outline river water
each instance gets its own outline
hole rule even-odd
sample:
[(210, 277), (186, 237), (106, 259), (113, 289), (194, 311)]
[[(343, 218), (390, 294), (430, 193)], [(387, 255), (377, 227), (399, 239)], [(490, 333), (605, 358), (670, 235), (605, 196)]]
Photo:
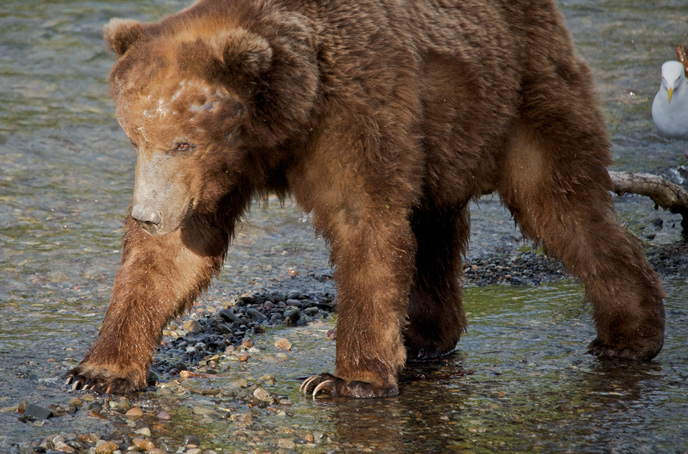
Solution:
[[(297, 445), (297, 452), (688, 452), (688, 276), (666, 277), (667, 343), (659, 357), (649, 364), (602, 363), (585, 354), (585, 345), (594, 337), (589, 311), (582, 303), (582, 289), (572, 281), (517, 289), (501, 286), (468, 289), (465, 295), (470, 327), (455, 356), (435, 365), (414, 366), (404, 373), (399, 398), (363, 402), (313, 401), (298, 395), (298, 378), (333, 367), (334, 344), (327, 339), (328, 324), (269, 331), (253, 340), (264, 354), (214, 380), (195, 382), (197, 388), (214, 388), (243, 377), (255, 385), (267, 374), (274, 374), (276, 383), (264, 384), (269, 392), (288, 395), (292, 404), (286, 415), (237, 403), (210, 401), (202, 392), (174, 400), (151, 391), (133, 399), (146, 408), (170, 410), (172, 425), (152, 424), (151, 440), (179, 446), (185, 434), (198, 434), (204, 448), (224, 452), (271, 452), (281, 440), (322, 432), (324, 443)], [(83, 357), (102, 320), (119, 260), (122, 219), (131, 200), (135, 154), (114, 119), (105, 79), (113, 60), (102, 44), (102, 27), (112, 16), (153, 20), (187, 6), (187, 1), (4, 0), (0, 9), (0, 409), (0, 452), (19, 452), (51, 433), (94, 433), (115, 437), (132, 429), (114, 419), (89, 417), (84, 411), (34, 424), (21, 422), (13, 410), (22, 400), (39, 405), (64, 404), (77, 394), (62, 385), (61, 375)], [(577, 0), (559, 2), (580, 52), (593, 69), (614, 147), (615, 169), (655, 173), (680, 181), (686, 143), (659, 138), (650, 117), (651, 102), (659, 84), (659, 67), (663, 61), (676, 58), (672, 46), (685, 40), (688, 30), (687, 1)], [(328, 268), (326, 244), (314, 236), (308, 218), (290, 202), (254, 209), (230, 250), (224, 273), (197, 307), (218, 307), (240, 294), (264, 288), (279, 289), (295, 270), (303, 275)], [(640, 238), (664, 245), (681, 242), (680, 217), (656, 210), (650, 201), (629, 196), (615, 199), (620, 217)], [(473, 210), (474, 232), (470, 255), (490, 253), (501, 238), (519, 236), (496, 200), (486, 198)], [(285, 362), (270, 361), (275, 337), (288, 337), (294, 345)], [(191, 416), (190, 409), (199, 405), (214, 406), (217, 412), (203, 418)], [(219, 418), (221, 405), (238, 418)], [(238, 424), (249, 413), (254, 423)]]

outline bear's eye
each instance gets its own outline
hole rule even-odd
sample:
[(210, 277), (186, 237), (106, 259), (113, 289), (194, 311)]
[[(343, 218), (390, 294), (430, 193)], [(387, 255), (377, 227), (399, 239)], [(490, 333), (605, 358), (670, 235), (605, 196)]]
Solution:
[(180, 142), (174, 144), (171, 150), (171, 153), (175, 154), (176, 153), (183, 154), (191, 152), (195, 149), (195, 145), (191, 144), (187, 142)]

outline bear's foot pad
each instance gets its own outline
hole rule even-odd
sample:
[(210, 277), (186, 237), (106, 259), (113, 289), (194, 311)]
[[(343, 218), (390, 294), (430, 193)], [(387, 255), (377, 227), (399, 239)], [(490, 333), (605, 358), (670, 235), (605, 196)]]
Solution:
[(78, 366), (65, 374), (65, 384), (71, 385), (73, 390), (89, 390), (104, 394), (127, 394), (138, 390), (146, 386), (139, 386), (132, 380), (115, 375), (107, 370), (100, 371), (96, 368), (88, 369)]
[(300, 386), (300, 391), (306, 394), (311, 394), (314, 400), (319, 396), (366, 398), (388, 397), (395, 396), (399, 393), (396, 386), (381, 387), (362, 381), (348, 381), (335, 376), (331, 374), (326, 373), (308, 377)]
[(613, 358), (629, 360), (636, 360), (649, 361), (658, 354), (662, 347), (663, 342), (654, 342), (660, 345), (647, 346), (639, 345), (632, 347), (615, 347), (605, 344), (600, 339), (596, 339), (588, 345), (588, 353), (601, 358), (613, 359)]

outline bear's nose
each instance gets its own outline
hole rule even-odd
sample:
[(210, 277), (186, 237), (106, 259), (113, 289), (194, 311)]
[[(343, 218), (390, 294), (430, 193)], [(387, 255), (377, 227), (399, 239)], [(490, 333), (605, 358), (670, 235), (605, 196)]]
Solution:
[(154, 234), (161, 222), (161, 216), (160, 212), (146, 205), (135, 205), (132, 209), (132, 216), (143, 229)]

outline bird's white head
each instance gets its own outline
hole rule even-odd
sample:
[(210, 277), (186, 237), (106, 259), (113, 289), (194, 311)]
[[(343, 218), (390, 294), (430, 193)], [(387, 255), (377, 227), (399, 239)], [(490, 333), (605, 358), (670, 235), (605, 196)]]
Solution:
[(661, 69), (662, 81), (662, 86), (667, 90), (669, 103), (671, 103), (671, 99), (674, 92), (676, 90), (682, 85), (685, 78), (684, 66), (679, 61), (668, 61), (663, 64)]

